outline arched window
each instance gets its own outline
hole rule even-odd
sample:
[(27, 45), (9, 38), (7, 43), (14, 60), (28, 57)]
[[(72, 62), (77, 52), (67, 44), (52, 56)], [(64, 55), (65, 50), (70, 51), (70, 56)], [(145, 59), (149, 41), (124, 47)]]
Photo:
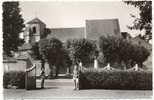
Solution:
[(31, 32), (36, 33), (36, 27), (33, 27), (32, 31), (33, 29), (33, 31)]

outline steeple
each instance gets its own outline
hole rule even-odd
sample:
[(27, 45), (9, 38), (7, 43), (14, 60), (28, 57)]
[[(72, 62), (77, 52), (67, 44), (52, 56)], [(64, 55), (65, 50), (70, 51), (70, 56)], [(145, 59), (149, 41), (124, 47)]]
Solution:
[(25, 35), (25, 39), (27, 42), (28, 43), (34, 43), (39, 41), (41, 37), (42, 34), (44, 34), (44, 32), (46, 25), (45, 26), (44, 22), (42, 22), (39, 18), (35, 17), (35, 18), (28, 22), (27, 21), (27, 25)]

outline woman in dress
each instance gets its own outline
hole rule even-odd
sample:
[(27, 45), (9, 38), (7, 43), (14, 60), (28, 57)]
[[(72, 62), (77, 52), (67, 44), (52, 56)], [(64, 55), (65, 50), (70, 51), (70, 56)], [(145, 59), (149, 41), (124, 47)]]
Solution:
[(79, 88), (79, 70), (77, 64), (74, 66), (73, 75), (73, 79), (75, 87), (74, 90), (78, 90)]

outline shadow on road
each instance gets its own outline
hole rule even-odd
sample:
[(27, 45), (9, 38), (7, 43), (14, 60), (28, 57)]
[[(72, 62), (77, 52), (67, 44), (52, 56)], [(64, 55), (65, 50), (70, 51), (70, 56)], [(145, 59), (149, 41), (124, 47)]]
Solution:
[(32, 90), (40, 90), (53, 89), (60, 89), (57, 87), (48, 87), (42, 88), (38, 87), (35, 89)]

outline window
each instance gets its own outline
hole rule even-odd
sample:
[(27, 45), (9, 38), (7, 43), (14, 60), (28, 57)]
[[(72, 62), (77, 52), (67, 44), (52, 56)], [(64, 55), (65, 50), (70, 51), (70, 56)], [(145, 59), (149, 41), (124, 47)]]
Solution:
[(36, 33), (36, 27), (33, 27), (32, 31), (33, 29), (33, 31), (31, 32)]

